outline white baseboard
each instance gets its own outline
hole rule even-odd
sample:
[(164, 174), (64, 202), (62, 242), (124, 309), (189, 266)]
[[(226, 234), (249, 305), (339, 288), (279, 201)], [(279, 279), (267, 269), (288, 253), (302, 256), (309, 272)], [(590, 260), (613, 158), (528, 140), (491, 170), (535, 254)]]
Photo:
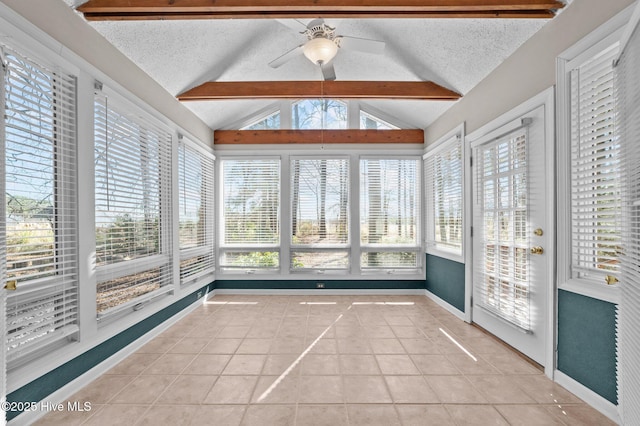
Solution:
[[(111, 356), (83, 374), (51, 394), (42, 400), (38, 402), (38, 406), (56, 406), (63, 402), (93, 381), (98, 378), (112, 368), (153, 339), (182, 319), (203, 304), (203, 302), (210, 296), (205, 296), (179, 312)], [(31, 424), (47, 414), (47, 411), (36, 410), (32, 411), (26, 411), (9, 421), (7, 426), (15, 426)]]
[(222, 295), (307, 295), (313, 296), (332, 295), (338, 295), (342, 296), (351, 295), (424, 295), (424, 289), (214, 289), (209, 296)]
[(435, 302), (440, 306), (457, 317), (463, 321), (466, 321), (465, 317), (465, 313), (459, 310), (447, 302), (427, 290), (424, 290), (424, 295)]
[(612, 403), (577, 381), (559, 370), (554, 370), (554, 381), (565, 388), (607, 417), (617, 424), (620, 424), (621, 420), (618, 406)]

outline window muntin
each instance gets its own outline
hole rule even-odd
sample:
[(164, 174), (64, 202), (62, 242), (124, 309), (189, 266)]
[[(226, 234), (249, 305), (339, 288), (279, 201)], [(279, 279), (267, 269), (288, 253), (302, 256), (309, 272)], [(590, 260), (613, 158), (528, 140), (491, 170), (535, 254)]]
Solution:
[(170, 223), (171, 207), (168, 196), (171, 186), (171, 150), (172, 136), (170, 132), (114, 99), (98, 91), (95, 97), (95, 189), (96, 221), (96, 261), (98, 281), (97, 292), (97, 306), (99, 317), (136, 303), (172, 283)]
[(191, 141), (181, 138), (178, 145), (179, 224), (180, 270), (181, 283), (193, 282), (199, 277), (213, 271), (215, 263), (214, 248), (214, 166), (214, 160), (213, 155), (199, 148)]
[(571, 191), (572, 277), (600, 281), (607, 275), (616, 275), (619, 268), (618, 264), (621, 253), (621, 224), (619, 219), (622, 211), (621, 193), (619, 141), (614, 132), (616, 112), (614, 94), (613, 61), (618, 51), (617, 43), (596, 54), (571, 70), (569, 75), (570, 85), (571, 186)]
[(222, 173), (222, 198), (223, 202), (222, 223), (221, 267), (228, 269), (273, 269), (279, 267), (280, 219), (280, 159), (229, 159), (221, 161)]
[(7, 359), (11, 365), (25, 361), (57, 345), (77, 339), (78, 324), (77, 235), (75, 227), (77, 210), (75, 174), (76, 132), (76, 81), (74, 77), (56, 67), (48, 68), (3, 47), (5, 66), (1, 71), (3, 118), (1, 124), (4, 137), (4, 160), (2, 177), (5, 185), (4, 203), (6, 238), (7, 281), (16, 284), (17, 290), (9, 295), (7, 301)]
[(322, 158), (318, 159), (291, 159), (291, 173), (291, 270), (297, 271), (308, 270), (347, 269), (349, 265), (348, 251), (345, 250), (349, 242), (349, 158)]
[(462, 143), (460, 138), (454, 137), (433, 151), (426, 154), (424, 163), (426, 203), (428, 207), (427, 218), (427, 228), (426, 232), (427, 252), (436, 253), (440, 251), (462, 256), (463, 221), (463, 192)]
[[(367, 252), (367, 261), (362, 264), (372, 268), (403, 268), (401, 256), (384, 256), (383, 253), (394, 251), (399, 247), (407, 247), (405, 251), (416, 252), (420, 250), (419, 236), (420, 198), (420, 180), (418, 160), (414, 159), (360, 159), (360, 238), (363, 250)], [(415, 264), (419, 265), (419, 258)]]
[(296, 102), (292, 104), (292, 129), (348, 129), (347, 104), (341, 101), (333, 99), (304, 99)]

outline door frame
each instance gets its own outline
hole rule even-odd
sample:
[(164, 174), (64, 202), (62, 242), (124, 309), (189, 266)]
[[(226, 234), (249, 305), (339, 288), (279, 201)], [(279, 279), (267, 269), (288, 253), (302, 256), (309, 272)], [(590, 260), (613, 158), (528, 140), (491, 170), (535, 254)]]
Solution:
[(555, 205), (556, 201), (555, 192), (556, 188), (555, 159), (555, 92), (552, 86), (465, 136), (465, 191), (464, 198), (467, 202), (465, 207), (466, 227), (465, 227), (467, 250), (465, 250), (465, 306), (469, 322), (473, 321), (472, 297), (473, 293), (473, 257), (471, 228), (473, 221), (473, 209), (472, 205), (473, 187), (471, 164), (469, 159), (471, 155), (471, 144), (475, 141), (487, 136), (501, 127), (526, 114), (530, 111), (541, 106), (544, 106), (545, 162), (549, 168), (546, 174), (547, 178), (545, 183), (546, 195), (546, 205), (545, 212), (548, 222), (547, 230), (545, 230), (546, 239), (544, 244), (547, 263), (547, 272), (545, 277), (547, 284), (547, 301), (545, 351), (545, 359), (544, 372), (547, 377), (552, 378), (555, 369), (556, 333), (557, 290), (555, 281), (556, 259), (556, 228)]

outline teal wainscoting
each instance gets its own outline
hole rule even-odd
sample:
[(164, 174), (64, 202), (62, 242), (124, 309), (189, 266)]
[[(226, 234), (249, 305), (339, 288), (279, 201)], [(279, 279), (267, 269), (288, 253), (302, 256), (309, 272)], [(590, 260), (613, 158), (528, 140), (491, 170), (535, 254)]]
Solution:
[(426, 289), (430, 292), (462, 312), (465, 312), (465, 264), (436, 256), (427, 254), (426, 257)]
[(249, 289), (264, 290), (281, 289), (285, 290), (290, 289), (302, 290), (317, 289), (317, 283), (323, 283), (325, 290), (334, 290), (338, 289), (345, 290), (359, 289), (368, 290), (391, 289), (399, 290), (408, 289), (424, 289), (424, 280), (326, 280), (320, 278), (313, 280), (281, 280), (277, 279), (271, 280), (219, 280), (215, 281), (215, 289)]
[(616, 370), (616, 305), (614, 304), (567, 291), (558, 290), (558, 327), (557, 364), (559, 370), (598, 394), (612, 403), (617, 405)]
[[(22, 387), (7, 395), (7, 402), (38, 402), (80, 376), (162, 323), (197, 301), (199, 292), (203, 296), (213, 289), (213, 283), (196, 290), (187, 296), (98, 345)], [(10, 420), (21, 413), (16, 411), (9, 411), (6, 420)]]

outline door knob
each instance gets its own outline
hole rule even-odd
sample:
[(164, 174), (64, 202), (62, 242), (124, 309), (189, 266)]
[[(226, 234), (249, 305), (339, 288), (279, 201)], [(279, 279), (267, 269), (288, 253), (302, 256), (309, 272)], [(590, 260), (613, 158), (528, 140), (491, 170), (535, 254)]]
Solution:
[(538, 246), (534, 246), (533, 248), (532, 246), (530, 250), (531, 254), (537, 254), (539, 255), (544, 253), (544, 249), (542, 247)]

